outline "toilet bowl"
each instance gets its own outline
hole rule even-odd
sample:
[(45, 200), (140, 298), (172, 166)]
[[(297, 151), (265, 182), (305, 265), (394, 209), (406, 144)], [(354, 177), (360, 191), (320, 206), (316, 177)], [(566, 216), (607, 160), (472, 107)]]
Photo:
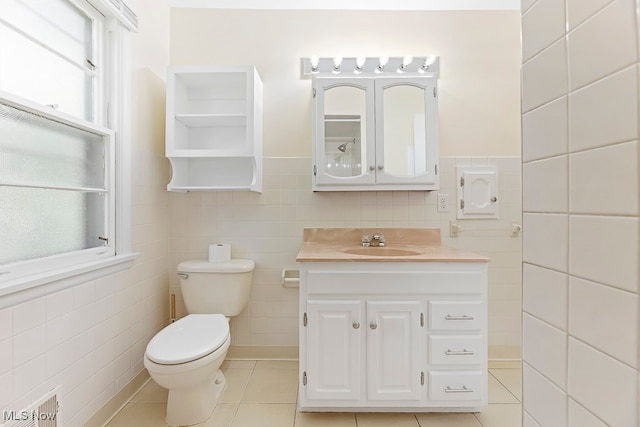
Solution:
[(190, 425), (200, 423), (209, 418), (226, 386), (226, 380), (219, 368), (225, 358), (230, 342), (228, 320), (222, 314), (191, 314), (164, 328), (150, 342), (144, 357), (144, 364), (151, 376), (157, 384), (169, 390), (166, 421), (170, 425)]
[(245, 308), (249, 298), (255, 264), (252, 260), (233, 259), (226, 262), (214, 263), (203, 260), (184, 261), (177, 266), (181, 289), (188, 315), (167, 326), (152, 338), (147, 347), (144, 357), (144, 364), (153, 380), (159, 385), (169, 390), (167, 407), (166, 424), (178, 426), (198, 424), (209, 418), (226, 386), (225, 377), (219, 369), (225, 357), (231, 341), (228, 317), (236, 316)]

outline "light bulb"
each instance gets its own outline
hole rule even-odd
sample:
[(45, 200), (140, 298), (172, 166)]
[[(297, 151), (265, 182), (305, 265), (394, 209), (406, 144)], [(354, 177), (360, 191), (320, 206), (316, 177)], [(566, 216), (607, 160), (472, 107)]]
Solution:
[(381, 56), (379, 59), (379, 64), (376, 69), (376, 72), (383, 72), (384, 70), (385, 65), (386, 65), (389, 59), (389, 57), (387, 56)]
[(420, 70), (423, 72), (427, 71), (430, 67), (430, 65), (434, 64), (438, 58), (432, 55), (427, 57), (422, 65), (421, 64)]
[(335, 57), (333, 60), (334, 65), (333, 66), (333, 72), (335, 73), (339, 73), (341, 70), (342, 57)]
[(318, 72), (319, 61), (319, 57), (316, 55), (312, 55), (310, 58), (310, 60), (311, 72), (315, 73)]
[(404, 56), (401, 64), (398, 70), (398, 72), (405, 72), (408, 65), (412, 63), (413, 61), (413, 57), (411, 56)]

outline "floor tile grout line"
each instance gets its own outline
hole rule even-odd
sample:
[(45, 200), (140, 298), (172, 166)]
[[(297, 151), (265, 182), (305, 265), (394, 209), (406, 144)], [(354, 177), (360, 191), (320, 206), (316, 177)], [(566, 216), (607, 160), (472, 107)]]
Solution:
[(520, 399), (503, 383), (490, 371), (488, 373), (500, 384), (515, 398), (518, 404), (520, 404), (522, 403)]
[(485, 427), (480, 419), (478, 418), (477, 413), (472, 413), (472, 414), (480, 426), (481, 427)]
[[(245, 393), (254, 371), (258, 361), (254, 361), (253, 365), (250, 370), (249, 378), (248, 378), (247, 382), (243, 388), (242, 392), (240, 395), (239, 402), (235, 403), (236, 407), (235, 411), (231, 420), (230, 427), (233, 427), (240, 409), (240, 405), (244, 396), (244, 392)], [(231, 368), (225, 368), (228, 369), (233, 369)], [(217, 403), (216, 406), (217, 408)]]
[[(249, 368), (237, 368), (225, 367), (229, 370), (245, 370), (250, 371), (247, 381), (242, 390), (239, 402), (228, 402), (235, 405), (233, 415), (230, 420), (230, 427), (234, 427), (234, 423), (238, 420), (238, 416), (241, 406), (246, 404), (289, 405), (293, 404), (294, 410), (292, 421), (292, 427), (296, 427), (296, 422), (303, 420), (298, 415), (297, 407), (300, 389), (296, 388), (296, 398), (294, 402), (274, 402), (270, 403), (250, 402), (242, 402), (245, 396), (249, 385), (255, 373), (260, 370), (256, 362)], [(488, 405), (521, 405), (521, 400), (517, 398), (510, 388), (493, 373), (492, 370), (488, 370), (489, 375), (502, 387), (508, 391), (510, 395), (514, 398), (515, 402), (497, 402)], [(127, 405), (163, 404), (155, 401), (139, 401), (134, 402), (133, 399), (144, 387), (144, 385), (127, 403)], [(471, 414), (479, 425), (483, 427), (485, 426), (476, 412)], [(423, 427), (418, 417), (418, 413), (412, 413), (415, 422), (417, 427)], [(352, 418), (356, 427), (359, 425), (358, 420), (357, 413), (351, 413)], [(515, 371), (518, 369), (512, 368), (501, 368), (502, 372), (506, 369)], [(270, 369), (267, 370), (280, 371), (280, 369)], [(151, 381), (147, 381), (146, 385)]]

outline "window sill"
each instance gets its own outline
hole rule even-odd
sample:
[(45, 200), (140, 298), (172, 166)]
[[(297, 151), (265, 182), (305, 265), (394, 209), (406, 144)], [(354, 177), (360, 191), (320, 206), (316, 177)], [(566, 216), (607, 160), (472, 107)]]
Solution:
[(130, 268), (139, 253), (129, 253), (78, 265), (31, 276), (16, 279), (0, 285), (0, 309), (8, 307), (31, 300), (106, 276)]

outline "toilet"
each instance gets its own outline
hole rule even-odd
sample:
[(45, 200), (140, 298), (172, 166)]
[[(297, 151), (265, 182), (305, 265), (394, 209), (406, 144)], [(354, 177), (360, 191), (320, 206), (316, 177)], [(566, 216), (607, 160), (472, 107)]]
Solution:
[(206, 260), (191, 260), (180, 263), (177, 268), (182, 293), (188, 315), (167, 326), (155, 335), (148, 344), (144, 357), (144, 364), (153, 380), (159, 385), (169, 390), (167, 408), (166, 423), (172, 426), (192, 425), (203, 422), (210, 416), (226, 386), (225, 377), (219, 369), (230, 345), (229, 317), (237, 316), (245, 307), (249, 298), (255, 264), (253, 260), (234, 259), (224, 262), (210, 262)]

